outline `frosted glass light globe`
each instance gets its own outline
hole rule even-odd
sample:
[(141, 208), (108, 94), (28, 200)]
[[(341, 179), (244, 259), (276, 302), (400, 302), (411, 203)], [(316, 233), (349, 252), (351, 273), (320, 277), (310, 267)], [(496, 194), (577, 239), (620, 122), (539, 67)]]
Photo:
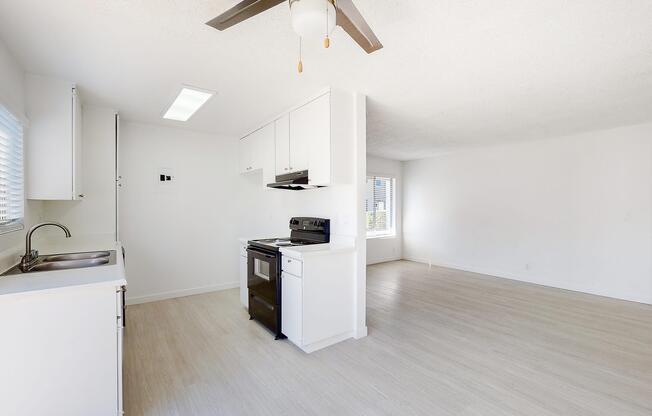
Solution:
[(336, 23), (336, 10), (330, 0), (292, 0), (290, 4), (291, 14), (291, 21), (293, 29), (299, 36), (306, 38), (322, 38), (328, 34), (329, 35), (335, 27)]

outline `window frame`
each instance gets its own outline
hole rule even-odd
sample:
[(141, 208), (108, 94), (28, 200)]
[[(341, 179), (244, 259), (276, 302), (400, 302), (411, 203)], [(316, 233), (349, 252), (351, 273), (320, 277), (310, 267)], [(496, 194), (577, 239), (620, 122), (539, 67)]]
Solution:
[[(391, 193), (392, 197), (390, 213), (391, 219), (391, 227), (386, 231), (372, 231), (366, 230), (366, 239), (373, 239), (396, 238), (396, 213), (397, 207), (396, 203), (397, 197), (397, 180), (396, 176), (391, 174), (375, 173), (368, 172), (366, 176), (366, 182), (370, 178), (390, 179), (391, 187)], [(365, 210), (365, 214), (369, 211)]]
[(26, 203), (25, 198), (25, 165), (24, 142), (26, 123), (6, 106), (0, 103), (0, 117), (6, 115), (5, 118), (15, 123), (13, 130), (17, 131), (20, 148), (20, 180), (20, 193), (21, 197), (20, 202), (20, 217), (6, 224), (0, 224), (0, 235), (2, 235), (23, 230), (25, 227), (25, 207)]

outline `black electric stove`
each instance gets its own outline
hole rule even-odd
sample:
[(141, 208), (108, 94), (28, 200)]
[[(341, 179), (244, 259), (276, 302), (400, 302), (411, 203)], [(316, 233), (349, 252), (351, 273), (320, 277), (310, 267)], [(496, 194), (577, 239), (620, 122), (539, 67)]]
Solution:
[(274, 333), (276, 339), (285, 338), (282, 333), (281, 310), (281, 283), (282, 264), (280, 249), (286, 247), (328, 243), (330, 239), (330, 219), (303, 217), (293, 217), (289, 223), (291, 234), (289, 238), (276, 238), (253, 240), (248, 241), (248, 247), (247, 274), (249, 298), (249, 311), (250, 319), (254, 319), (260, 322)]

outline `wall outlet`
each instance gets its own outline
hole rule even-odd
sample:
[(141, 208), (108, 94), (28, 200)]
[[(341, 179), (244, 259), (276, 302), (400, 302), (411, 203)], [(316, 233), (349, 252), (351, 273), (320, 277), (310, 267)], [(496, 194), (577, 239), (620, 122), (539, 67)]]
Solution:
[(158, 168), (155, 175), (157, 183), (160, 185), (166, 185), (172, 183), (174, 180), (173, 170), (171, 168), (167, 168), (161, 167), (162, 168)]

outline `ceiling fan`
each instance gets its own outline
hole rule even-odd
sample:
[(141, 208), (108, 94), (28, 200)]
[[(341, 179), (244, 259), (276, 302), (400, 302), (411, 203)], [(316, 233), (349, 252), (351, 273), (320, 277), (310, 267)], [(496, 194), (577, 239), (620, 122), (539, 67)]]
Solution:
[[(221, 31), (282, 3), (287, 2), (290, 8), (292, 25), (295, 32), (302, 38), (313, 38), (317, 36), (324, 36), (324, 47), (328, 48), (330, 44), (329, 36), (336, 25), (342, 27), (368, 54), (384, 47), (378, 39), (351, 0), (244, 0), (205, 24)], [(299, 65), (299, 72), (302, 72), (302, 64), (300, 60)]]

